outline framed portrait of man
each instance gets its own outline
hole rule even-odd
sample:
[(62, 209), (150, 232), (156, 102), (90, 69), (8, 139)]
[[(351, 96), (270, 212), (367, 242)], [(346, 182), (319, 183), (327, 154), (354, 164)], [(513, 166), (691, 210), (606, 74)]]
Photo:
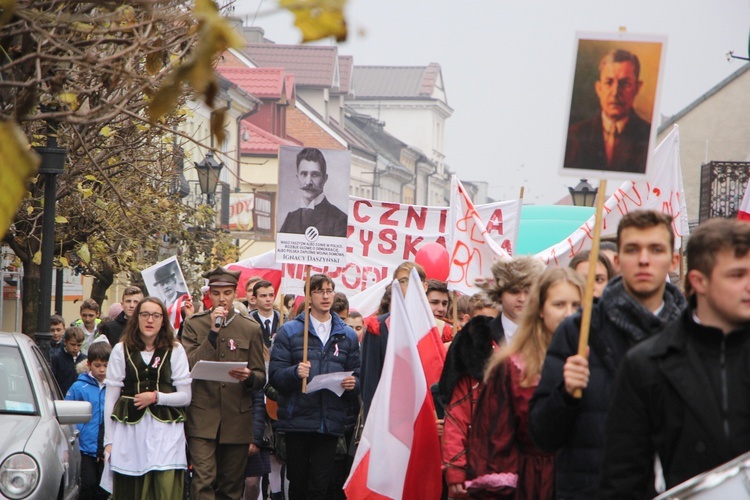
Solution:
[(342, 265), (346, 263), (346, 243), (348, 227), (349, 186), (351, 155), (349, 151), (306, 147), (281, 146), (279, 153), (279, 185), (277, 219), (276, 258), (278, 262), (300, 263), (322, 265)]
[(157, 297), (162, 300), (168, 309), (175, 304), (181, 299), (184, 300), (189, 296), (188, 289), (177, 258), (174, 256), (159, 262), (141, 272), (141, 273), (149, 295)]
[(611, 35), (578, 33), (576, 37), (576, 53), (571, 88), (570, 104), (566, 122), (566, 136), (561, 173), (581, 177), (591, 177), (596, 175), (593, 171), (600, 171), (600, 177), (629, 178), (640, 179), (645, 177), (651, 154), (655, 145), (661, 83), (666, 47), (666, 37), (620, 33)]

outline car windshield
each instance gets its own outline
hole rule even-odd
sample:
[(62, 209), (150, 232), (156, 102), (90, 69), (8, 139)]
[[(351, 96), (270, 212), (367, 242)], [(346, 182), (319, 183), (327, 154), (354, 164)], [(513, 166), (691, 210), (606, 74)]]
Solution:
[(0, 414), (19, 413), (23, 414), (36, 413), (37, 409), (27, 371), (19, 349), (14, 346), (0, 346)]

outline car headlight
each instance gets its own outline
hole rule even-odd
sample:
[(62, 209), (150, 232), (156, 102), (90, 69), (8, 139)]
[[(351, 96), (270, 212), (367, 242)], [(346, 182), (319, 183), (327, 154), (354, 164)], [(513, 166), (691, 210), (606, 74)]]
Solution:
[(33, 458), (25, 454), (19, 453), (10, 456), (4, 460), (0, 468), (0, 493), (11, 499), (18, 499), (25, 498), (37, 487), (39, 479), (39, 469), (37, 463)]

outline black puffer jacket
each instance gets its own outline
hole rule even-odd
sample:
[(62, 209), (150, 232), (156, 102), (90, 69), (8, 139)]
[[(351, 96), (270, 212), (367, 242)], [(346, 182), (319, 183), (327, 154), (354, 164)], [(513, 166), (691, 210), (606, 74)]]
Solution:
[(666, 324), (678, 317), (687, 304), (685, 298), (677, 288), (668, 283), (664, 295), (664, 307), (656, 317), (624, 290), (621, 278), (617, 277), (608, 284), (600, 300), (594, 306), (590, 328), (589, 384), (579, 401), (568, 395), (564, 388), (563, 367), (568, 357), (577, 354), (581, 316), (581, 312), (566, 318), (558, 328), (548, 349), (540, 382), (530, 403), (532, 438), (541, 449), (551, 452), (560, 450), (556, 458), (556, 483), (557, 497), (567, 499), (596, 498), (603, 453), (603, 445), (606, 420), (612, 388), (619, 364), (629, 348), (663, 329)]

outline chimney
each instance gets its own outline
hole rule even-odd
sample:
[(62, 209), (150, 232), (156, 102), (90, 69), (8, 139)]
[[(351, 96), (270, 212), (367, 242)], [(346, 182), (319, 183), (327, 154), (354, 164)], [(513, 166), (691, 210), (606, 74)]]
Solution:
[(266, 41), (264, 37), (264, 29), (258, 26), (242, 26), (242, 34), (246, 41), (251, 44), (258, 43), (265, 43)]

